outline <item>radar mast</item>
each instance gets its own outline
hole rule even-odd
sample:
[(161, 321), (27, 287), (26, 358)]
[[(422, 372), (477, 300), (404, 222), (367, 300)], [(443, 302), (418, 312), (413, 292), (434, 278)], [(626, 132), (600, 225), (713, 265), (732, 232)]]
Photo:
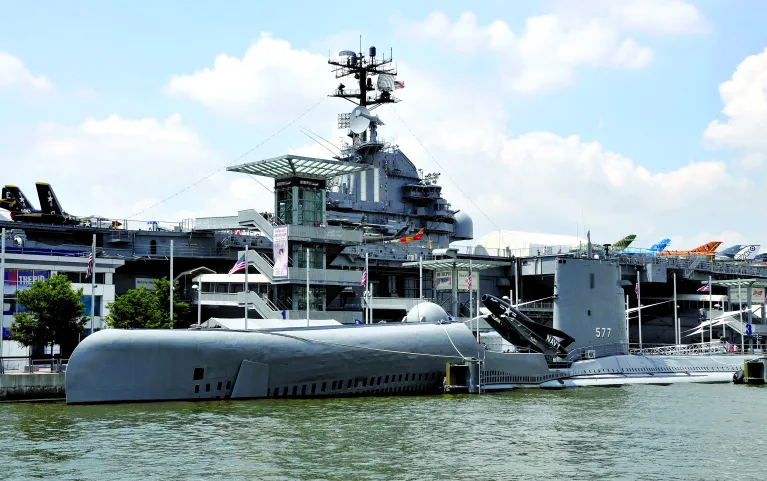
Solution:
[[(338, 57), (329, 59), (328, 63), (333, 66), (333, 71), (338, 79), (353, 76), (357, 88), (348, 88), (342, 81), (335, 90), (328, 96), (343, 98), (357, 105), (351, 113), (343, 113), (338, 116), (338, 129), (349, 128), (349, 135), (353, 140), (354, 153), (362, 154), (375, 152), (383, 148), (383, 142), (379, 142), (377, 138), (377, 125), (384, 125), (383, 121), (377, 116), (371, 115), (370, 111), (385, 103), (394, 103), (399, 101), (393, 93), (396, 88), (395, 78), (397, 74), (396, 69), (392, 64), (392, 57), (377, 56), (376, 47), (370, 46), (367, 56), (360, 52), (345, 50), (339, 52)], [(374, 86), (373, 76), (378, 76)], [(370, 135), (368, 140), (368, 130)]]

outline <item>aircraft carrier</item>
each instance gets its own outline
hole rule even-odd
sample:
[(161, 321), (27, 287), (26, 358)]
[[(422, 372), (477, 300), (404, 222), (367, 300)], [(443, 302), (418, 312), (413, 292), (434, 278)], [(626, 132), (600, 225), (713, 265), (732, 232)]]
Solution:
[[(357, 106), (338, 115), (338, 127), (347, 130), (349, 141), (339, 146), (336, 158), (322, 159), (288, 154), (229, 167), (229, 172), (273, 178), (274, 202), (272, 207), (247, 208), (223, 217), (186, 219), (172, 225), (146, 220), (146, 229), (128, 229), (130, 222), (103, 218), (79, 219), (66, 213), (52, 193), (57, 209), (46, 216), (22, 215), (0, 223), (6, 234), (5, 269), (4, 334), (17, 307), (14, 295), (25, 272), (40, 277), (64, 271), (89, 294), (90, 285), (82, 280), (94, 235), (96, 244), (97, 328), (111, 298), (163, 276), (178, 279), (185, 296), (193, 305), (190, 316), (179, 323), (180, 328), (211, 318), (242, 318), (247, 305), (248, 316), (257, 319), (334, 319), (343, 325), (365, 322), (364, 310), (370, 309), (374, 321), (399, 321), (426, 298), (446, 309), (451, 321), (476, 317), (481, 295), (509, 296), (525, 315), (546, 326), (577, 325), (591, 326), (594, 319), (620, 319), (628, 324), (630, 345), (643, 350), (662, 345), (721, 341), (745, 349), (761, 349), (767, 329), (764, 311), (766, 267), (743, 261), (717, 259), (708, 254), (653, 255), (653, 250), (627, 252), (626, 247), (587, 242), (585, 246), (532, 244), (523, 249), (457, 246), (454, 242), (474, 239), (472, 218), (443, 198), (438, 173), (424, 173), (395, 145), (378, 136), (386, 115), (376, 113), (379, 106), (397, 102), (398, 83), (392, 58), (380, 55), (373, 46), (366, 52), (345, 51), (327, 62), (340, 83), (330, 96), (353, 102)], [(240, 256), (246, 256), (251, 278), (246, 292), (239, 277), (223, 280), (214, 273), (225, 274)], [(616, 286), (596, 282), (594, 266), (620, 270)], [(743, 313), (745, 323), (714, 320), (744, 306), (763, 306)], [(579, 334), (577, 350), (600, 342), (598, 331)], [(619, 307), (608, 301), (617, 285), (623, 300)], [(275, 245), (286, 252), (283, 263), (276, 265)], [(38, 187), (41, 208), (50, 201), (42, 188)], [(490, 332), (491, 328), (483, 319), (474, 330)], [(709, 318), (712, 325), (691, 336)], [(710, 292), (699, 291), (711, 279)], [(366, 263), (366, 286), (361, 282)]]

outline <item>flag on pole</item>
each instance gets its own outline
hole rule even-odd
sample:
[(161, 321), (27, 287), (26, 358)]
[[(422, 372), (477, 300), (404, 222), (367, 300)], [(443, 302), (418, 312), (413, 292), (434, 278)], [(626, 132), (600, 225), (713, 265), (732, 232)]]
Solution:
[(88, 258), (86, 278), (88, 278), (92, 275), (93, 271), (93, 253), (90, 253)]
[(709, 284), (705, 284), (707, 285), (704, 285), (697, 290), (699, 292), (708, 292), (710, 291), (710, 287)]
[(366, 285), (367, 277), (367, 270), (366, 270), (362, 272), (361, 285), (364, 286)]
[(394, 81), (394, 86), (395, 90), (405, 88), (404, 81)]
[(639, 283), (638, 281), (635, 285), (635, 292), (637, 300), (639, 300)]
[(241, 270), (244, 270), (246, 266), (245, 257), (244, 255), (243, 255), (230, 270), (228, 273), (229, 276)]
[(468, 291), (471, 291), (472, 285), (472, 276), (471, 272), (470, 272), (466, 282)]

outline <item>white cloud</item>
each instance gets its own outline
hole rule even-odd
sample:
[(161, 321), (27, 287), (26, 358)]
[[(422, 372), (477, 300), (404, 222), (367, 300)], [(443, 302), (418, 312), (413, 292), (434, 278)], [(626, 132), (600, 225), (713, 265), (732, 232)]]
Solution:
[(212, 68), (206, 68), (191, 74), (174, 76), (164, 90), (168, 95), (191, 98), (223, 116), (253, 124), (275, 125), (284, 123), (295, 118), (310, 106), (327, 96), (337, 84), (328, 72), (327, 57), (302, 50), (294, 50), (287, 41), (275, 39), (263, 33), (259, 40), (251, 45), (242, 58), (221, 54), (215, 60)]
[(416, 40), (438, 42), (458, 52), (477, 54), (492, 54), (497, 58), (508, 86), (516, 91), (529, 93), (548, 90), (570, 84), (576, 69), (581, 67), (598, 68), (633, 69), (645, 68), (653, 62), (653, 51), (627, 35), (633, 32), (660, 35), (679, 35), (705, 32), (708, 28), (704, 18), (695, 7), (681, 0), (634, 0), (636, 1), (551, 2), (551, 13), (527, 18), (520, 33), (515, 33), (505, 21), (497, 19), (486, 25), (480, 25), (475, 14), (468, 12), (462, 13), (454, 22), (443, 12), (433, 12), (422, 21), (414, 22), (398, 19), (393, 20), (401, 32)]
[[(679, 248), (694, 247), (718, 235), (725, 243), (762, 235), (759, 223), (744, 223), (736, 233), (725, 230), (712, 234), (705, 231), (713, 219), (730, 219), (732, 214), (729, 203), (708, 202), (713, 196), (736, 190), (743, 199), (757, 199), (757, 186), (721, 161), (700, 161), (665, 171), (654, 172), (626, 156), (610, 151), (598, 142), (546, 132), (511, 134), (508, 130), (508, 113), (497, 101), (497, 90), (489, 79), (488, 86), (467, 83), (460, 77), (446, 77), (400, 62), (400, 71), (407, 72), (408, 87), (396, 93), (405, 101), (393, 107), (387, 105), (375, 111), (387, 123), (379, 131), (380, 135), (398, 144), (409, 158), (426, 172), (440, 171), (444, 195), (453, 206), (471, 214), (475, 222), (475, 238), (496, 227), (567, 234), (576, 234), (576, 225), (590, 225), (595, 241), (610, 242), (632, 232), (639, 235), (638, 244), (648, 246), (663, 237), (672, 237)], [(329, 76), (324, 57), (314, 70), (299, 75), (277, 63), (251, 70), (255, 86), (267, 81), (275, 85)], [(568, 41), (560, 39), (553, 43), (563, 48), (562, 58), (575, 58), (581, 63), (605, 57), (606, 53), (591, 57), (576, 46), (620, 37), (602, 37), (603, 30), (583, 28)], [(507, 34), (500, 25), (484, 31), (482, 39), (477, 40), (467, 34), (474, 31), (471, 17), (464, 17), (456, 34), (461, 45), (506, 41)], [(283, 42), (262, 39), (251, 51), (258, 50), (263, 58), (274, 58), (273, 54), (261, 49), (274, 48), (285, 58), (310, 54), (293, 50)], [(304, 124), (337, 144), (334, 114)], [(319, 145), (303, 140), (303, 145), (292, 146), (283, 142), (284, 151), (327, 158), (331, 154)], [(527, 36), (530, 52), (545, 48), (550, 35)], [(242, 98), (256, 110), (260, 104), (248, 93)], [(398, 120), (399, 113), (418, 139)], [(238, 180), (239, 189), (247, 189), (248, 181)], [(553, 32), (560, 32), (556, 19), (550, 25)], [(329, 104), (338, 110), (340, 101), (332, 99)], [(227, 102), (237, 103), (237, 96), (233, 93)], [(427, 156), (421, 141), (434, 157)], [(552, 20), (539, 18), (543, 24)], [(615, 62), (625, 62), (616, 56)], [(537, 31), (546, 32), (542, 25)]]
[[(730, 79), (722, 83), (719, 87), (719, 91), (724, 107), (721, 113), (728, 119), (725, 121), (715, 120), (710, 123), (704, 133), (704, 137), (711, 145), (745, 150), (763, 155), (767, 153), (767, 84), (767, 47), (763, 52), (748, 57), (740, 63)], [(757, 157), (752, 157), (748, 163), (752, 163)]]
[(50, 82), (46, 77), (33, 75), (21, 60), (7, 52), (0, 51), (0, 88), (9, 87), (13, 87), (28, 88), (38, 90), (49, 90), (53, 87)]
[[(4, 181), (18, 184), (37, 205), (33, 182), (46, 180), (52, 184), (64, 208), (72, 214), (83, 216), (95, 215), (122, 219), (145, 209), (153, 207), (135, 217), (139, 220), (179, 221), (185, 217), (235, 215), (238, 209), (252, 208), (271, 210), (272, 196), (254, 182), (249, 186), (242, 175), (218, 170), (229, 160), (207, 147), (192, 128), (184, 124), (177, 113), (165, 119), (129, 119), (114, 115), (101, 119), (87, 119), (78, 125), (44, 124), (24, 138), (4, 139), (0, 144), (0, 158), (14, 158), (15, 162), (3, 166)], [(177, 195), (154, 207), (157, 202), (177, 193)]]

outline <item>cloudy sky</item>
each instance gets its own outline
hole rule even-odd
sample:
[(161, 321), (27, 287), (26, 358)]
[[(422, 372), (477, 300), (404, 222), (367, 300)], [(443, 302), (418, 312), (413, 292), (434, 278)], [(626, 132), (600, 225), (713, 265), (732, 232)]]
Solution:
[(36, 2), (3, 2), (0, 26), (0, 183), (16, 183), (34, 199), (34, 181), (51, 181), (63, 206), (73, 214), (174, 222), (200, 215), (233, 215), (241, 208), (272, 209), (272, 195), (254, 179), (225, 171), (225, 166), (293, 152), (321, 156), (330, 154), (300, 131), (306, 128), (338, 144), (344, 133), (335, 129), (337, 113), (350, 111), (350, 103), (325, 97), (337, 84), (327, 65), (328, 54), (342, 50), (377, 45), (379, 53), (393, 51), (405, 89), (397, 91), (404, 102), (376, 111), (386, 123), (380, 134), (397, 143), (424, 172), (439, 171), (447, 200), (474, 217), (476, 238), (494, 228), (576, 235), (587, 225), (596, 241), (609, 242), (634, 232), (640, 247), (670, 236), (676, 248), (694, 247), (706, 241), (767, 243), (766, 175), (767, 149), (767, 3), (754, 1), (608, 0), (513, 2), (494, 0), (469, 2), (376, 2), (365, 4), (322, 2), (95, 2)]

